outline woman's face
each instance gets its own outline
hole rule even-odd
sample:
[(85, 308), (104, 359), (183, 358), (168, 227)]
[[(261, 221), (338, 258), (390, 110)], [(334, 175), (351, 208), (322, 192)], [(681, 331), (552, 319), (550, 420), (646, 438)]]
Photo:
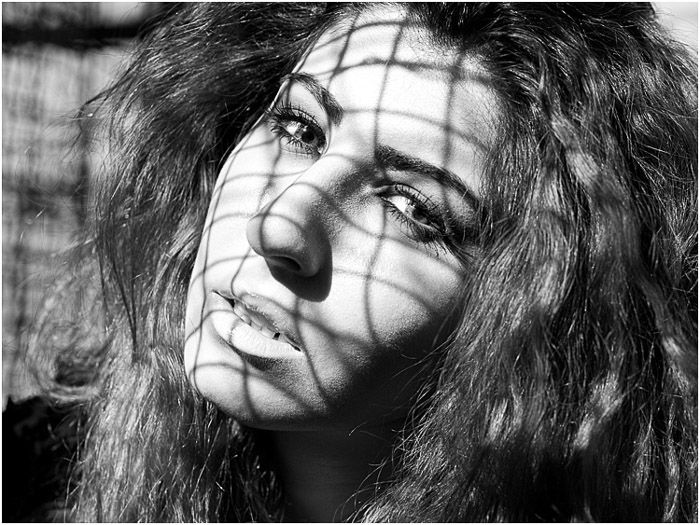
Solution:
[(442, 50), (427, 47), (417, 31), (407, 28), (396, 8), (367, 11), (357, 19), (325, 34), (284, 82), (270, 112), (261, 119), (227, 159), (215, 186), (189, 290), (186, 323), (185, 363), (188, 376), (199, 392), (246, 425), (271, 429), (351, 428), (359, 424), (371, 426), (404, 417), (411, 399), (425, 379), (428, 352), (445, 339), (453, 325), (452, 307), (457, 299), (472, 255), (483, 160), (491, 134), (496, 102), (477, 63)]

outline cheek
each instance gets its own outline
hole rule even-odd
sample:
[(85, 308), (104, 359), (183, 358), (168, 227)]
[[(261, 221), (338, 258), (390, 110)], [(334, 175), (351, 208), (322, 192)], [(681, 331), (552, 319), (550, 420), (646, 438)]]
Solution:
[(214, 217), (233, 212), (237, 215), (252, 216), (262, 207), (261, 201), (272, 180), (272, 175), (276, 170), (277, 147), (269, 139), (263, 128), (258, 128), (244, 139), (228, 158), (219, 174), (210, 204), (208, 222)]
[(460, 284), (457, 279), (433, 283), (433, 288), (440, 288), (440, 292), (431, 297), (411, 291), (407, 282), (402, 282), (394, 276), (393, 281), (383, 283), (376, 280), (370, 283), (366, 278), (362, 286), (357, 280), (344, 282), (345, 295), (332, 306), (327, 304), (321, 319), (314, 319), (316, 330), (321, 326), (324, 335), (318, 339), (308, 338), (314, 344), (309, 346), (310, 366), (323, 397), (349, 417), (360, 417), (370, 420), (387, 416), (403, 417), (421, 388), (428, 380), (432, 361), (430, 351), (448, 336), (450, 328), (447, 319)]
[(245, 228), (247, 221), (263, 207), (271, 192), (275, 162), (270, 160), (275, 158), (276, 146), (270, 142), (268, 135), (263, 128), (259, 127), (242, 140), (226, 161), (217, 179), (210, 202), (193, 274), (193, 280), (210, 272), (212, 266), (228, 261), (230, 257), (239, 258), (239, 252), (246, 249)]
[(362, 286), (363, 292), (362, 302), (367, 311), (366, 318), (382, 331), (389, 331), (394, 340), (402, 334), (410, 334), (412, 340), (419, 336), (429, 337), (434, 334), (450, 310), (459, 293), (464, 272), (461, 266), (455, 262), (440, 260), (419, 250), (406, 241), (383, 239), (381, 252), (372, 265), (365, 270)]
[(450, 333), (447, 320), (460, 293), (464, 274), (461, 267), (440, 261), (395, 241), (382, 240), (385, 245), (378, 257), (363, 261), (355, 251), (355, 258), (342, 258), (334, 268), (332, 293), (325, 302), (319, 305), (310, 305), (308, 333), (321, 333), (331, 340), (324, 346), (337, 348), (337, 360), (345, 360), (357, 367), (372, 367), (389, 362), (400, 363), (402, 359), (416, 361)]
[(187, 299), (187, 313), (186, 322), (189, 333), (193, 332), (200, 321), (199, 316), (209, 282), (215, 281), (223, 265), (228, 265), (241, 258), (236, 248), (245, 245), (242, 238), (248, 218), (258, 211), (264, 190), (270, 172), (265, 162), (269, 155), (270, 144), (264, 140), (263, 134), (254, 131), (242, 140), (226, 161), (217, 179), (208, 208), (207, 214), (191, 277)]

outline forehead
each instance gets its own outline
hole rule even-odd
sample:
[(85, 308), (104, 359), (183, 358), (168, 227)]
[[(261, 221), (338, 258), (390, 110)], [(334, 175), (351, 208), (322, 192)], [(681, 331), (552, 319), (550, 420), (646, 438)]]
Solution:
[(314, 76), (331, 91), (350, 112), (368, 112), (377, 115), (411, 118), (433, 133), (451, 134), (450, 140), (460, 139), (473, 142), (475, 146), (485, 149), (493, 133), (497, 104), (495, 93), (490, 87), (487, 72), (474, 56), (448, 49), (435, 47), (424, 31), (409, 22), (403, 10), (394, 6), (384, 6), (369, 9), (324, 33), (297, 68)]

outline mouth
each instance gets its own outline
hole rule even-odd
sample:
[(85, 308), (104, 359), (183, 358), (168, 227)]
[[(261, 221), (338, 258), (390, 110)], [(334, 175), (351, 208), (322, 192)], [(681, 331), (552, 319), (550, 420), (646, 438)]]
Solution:
[[(203, 344), (202, 349), (227, 349), (260, 371), (277, 369), (281, 366), (298, 366), (298, 362), (306, 357), (306, 350), (295, 337), (275, 322), (280, 318), (280, 323), (285, 321), (284, 313), (279, 311), (274, 303), (270, 304), (263, 298), (252, 297), (253, 304), (244, 303), (240, 298), (229, 295), (223, 295), (216, 291), (210, 291), (205, 301), (201, 324), (205, 334), (210, 334), (218, 344), (211, 345)], [(265, 307), (265, 312), (270, 312), (278, 316), (267, 315), (258, 308), (258, 303), (262, 303), (260, 308)], [(223, 356), (228, 354), (217, 354)]]
[(246, 325), (256, 330), (264, 336), (274, 341), (278, 341), (287, 344), (298, 352), (301, 352), (301, 345), (290, 335), (281, 330), (269, 319), (261, 312), (237, 299), (232, 299), (226, 298), (233, 310), (233, 313)]

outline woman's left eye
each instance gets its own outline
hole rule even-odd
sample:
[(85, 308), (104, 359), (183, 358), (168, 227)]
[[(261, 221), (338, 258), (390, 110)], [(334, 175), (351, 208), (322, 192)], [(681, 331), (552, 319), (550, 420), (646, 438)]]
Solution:
[(292, 153), (311, 156), (317, 158), (324, 152), (326, 145), (326, 140), (324, 132), (312, 116), (300, 108), (288, 107), (277, 107), (272, 110), (268, 120), (271, 132), (278, 138), (283, 149)]
[(414, 189), (407, 186), (396, 184), (382, 191), (381, 196), (387, 206), (388, 211), (399, 220), (401, 224), (407, 228), (410, 237), (422, 243), (431, 243), (445, 239), (448, 235), (448, 229), (442, 214), (437, 206), (426, 196)]

